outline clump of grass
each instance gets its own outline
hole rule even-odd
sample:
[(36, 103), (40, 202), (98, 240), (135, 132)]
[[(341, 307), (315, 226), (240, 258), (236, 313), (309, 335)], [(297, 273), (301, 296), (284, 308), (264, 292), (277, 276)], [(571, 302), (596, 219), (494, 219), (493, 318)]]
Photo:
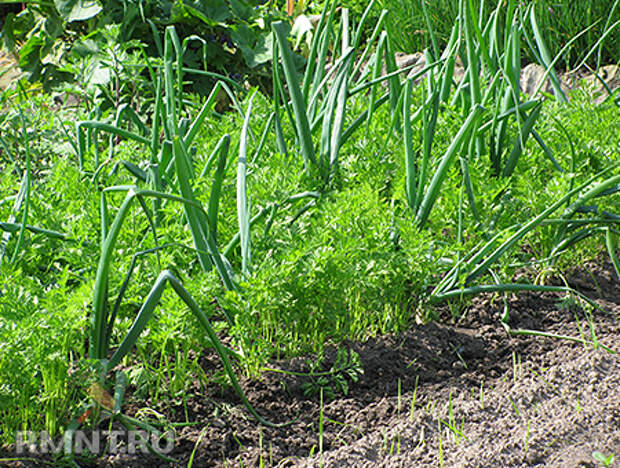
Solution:
[[(524, 2), (533, 4), (540, 19), (540, 26), (553, 49), (558, 50), (568, 41), (580, 32), (594, 23), (594, 28), (572, 45), (562, 58), (562, 63), (566, 69), (570, 69), (580, 62), (596, 44), (607, 28), (606, 19), (611, 17), (613, 23), (619, 18), (618, 6), (617, 2), (611, 3), (604, 0), (596, 0), (589, 2), (555, 1), (545, 0), (537, 2)], [(421, 51), (430, 45), (425, 16), (427, 15), (433, 24), (439, 46), (444, 47), (449, 41), (453, 24), (452, 19), (458, 15), (460, 1), (454, 0), (440, 2), (400, 0), (385, 3), (391, 20), (387, 22), (387, 28), (398, 50), (410, 53)], [(617, 31), (599, 46), (593, 65), (614, 61), (618, 56), (618, 35)], [(486, 0), (479, 2), (475, 2), (478, 21), (482, 25), (491, 13), (496, 9), (498, 2), (494, 0)], [(524, 59), (531, 62), (536, 58), (526, 48), (522, 53)], [(346, 0), (345, 5), (355, 4), (355, 0)]]

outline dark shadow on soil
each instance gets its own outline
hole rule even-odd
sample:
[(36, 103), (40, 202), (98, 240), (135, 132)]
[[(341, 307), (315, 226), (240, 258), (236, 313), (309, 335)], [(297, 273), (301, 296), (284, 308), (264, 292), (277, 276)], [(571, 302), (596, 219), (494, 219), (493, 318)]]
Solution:
[[(524, 401), (536, 400), (543, 409), (548, 400), (557, 396), (541, 383), (540, 372), (582, 359), (591, 359), (599, 373), (590, 377), (597, 380), (612, 372), (618, 381), (618, 357), (579, 343), (541, 337), (509, 336), (499, 322), (504, 306), (502, 298), (488, 295), (475, 297), (455, 326), (434, 323), (413, 326), (401, 335), (376, 337), (362, 343), (348, 342), (342, 346), (359, 354), (364, 372), (357, 382), (349, 382), (348, 394), (325, 399), (323, 409), (322, 449), (324, 466), (438, 466), (441, 443), (436, 429), (438, 419), (451, 417), (445, 406), (455, 395), (454, 412), (458, 401), (463, 409), (463, 424), (467, 423), (469, 451), (462, 452), (468, 445), (457, 437), (450, 441), (444, 438), (444, 450), (451, 448), (441, 460), (445, 466), (593, 466), (587, 432), (598, 430), (594, 419), (581, 440), (578, 436), (552, 450), (545, 449), (544, 413), (531, 413), (523, 446), (511, 439), (511, 433), (520, 430), (529, 407)], [(320, 405), (318, 396), (306, 397), (302, 387), (307, 378), (267, 372), (260, 381), (242, 380), (242, 386), (249, 400), (266, 419), (278, 423), (296, 420), (284, 428), (261, 427), (246, 411), (234, 391), (214, 385), (202, 390), (197, 385), (189, 391), (187, 404), (157, 409), (172, 421), (190, 421), (198, 424), (176, 429), (174, 449), (169, 455), (181, 461), (177, 466), (166, 463), (152, 455), (110, 455), (90, 463), (82, 460), (81, 466), (124, 467), (186, 466), (195, 447), (194, 467), (227, 466), (296, 466), (319, 466)], [(597, 301), (604, 311), (595, 310), (589, 315), (562, 294), (523, 293), (508, 298), (511, 327), (536, 330), (591, 339), (593, 328), (599, 341), (617, 352), (620, 308), (620, 284), (610, 263), (606, 259), (577, 268), (565, 278), (569, 285)], [(601, 438), (608, 441), (600, 450), (614, 451), (620, 458), (620, 413), (611, 411), (609, 423), (600, 422)], [(298, 358), (289, 361), (272, 363), (272, 367), (303, 372), (308, 370), (305, 359)], [(579, 376), (579, 365), (573, 371), (558, 369), (566, 384), (571, 387), (571, 376), (576, 375), (575, 385), (585, 385)], [(487, 437), (481, 427), (488, 427), (491, 433), (506, 440), (502, 446), (472, 439)], [(490, 413), (479, 400), (486, 388), (489, 404), (495, 402), (505, 413)], [(326, 351), (324, 368), (328, 370), (336, 356), (336, 349)], [(215, 356), (205, 355), (203, 366), (213, 373)], [(47, 466), (41, 462), (19, 461), (6, 466)], [(398, 444), (395, 450), (388, 428), (397, 428)], [(450, 324), (450, 309), (446, 306), (437, 311)], [(530, 440), (530, 422), (541, 420), (540, 435), (532, 427)], [(601, 411), (609, 413), (608, 399), (601, 397)], [(511, 405), (500, 399), (513, 394), (518, 402)], [(494, 418), (506, 426), (498, 429), (487, 418)], [(124, 411), (131, 415), (140, 408), (131, 406)], [(617, 403), (620, 392), (608, 396)], [(0, 458), (10, 456), (10, 452), (1, 451)], [(582, 370), (592, 363), (584, 361)], [(507, 415), (515, 411), (514, 421)]]

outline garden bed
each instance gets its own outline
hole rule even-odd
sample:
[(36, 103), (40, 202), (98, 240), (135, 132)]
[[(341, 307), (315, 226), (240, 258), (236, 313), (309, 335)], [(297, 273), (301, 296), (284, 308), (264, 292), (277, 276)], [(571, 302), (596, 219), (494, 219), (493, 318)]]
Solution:
[[(437, 15), (423, 13), (429, 34), (426, 52), (406, 65), (392, 44), (398, 40), (377, 0), (358, 19), (335, 1), (323, 3), (311, 43), (297, 45), (287, 17), (270, 14), (271, 2), (245, 13), (231, 9), (228, 23), (195, 25), (215, 13), (191, 9), (158, 21), (129, 21), (130, 8), (117, 26), (90, 32), (101, 6), (46, 7), (45, 27), (29, 9), (15, 22), (7, 15), (3, 39), (21, 36), (18, 54), (0, 57), (0, 465), (19, 466), (564, 466), (610, 465), (619, 450), (618, 360), (620, 181), (618, 68), (603, 43), (613, 43), (617, 1), (603, 24), (588, 6), (586, 22), (603, 28), (579, 47), (575, 81), (567, 88), (558, 61), (569, 63), (579, 35), (559, 47), (548, 33), (552, 11), (538, 4), (512, 1), (476, 12), (460, 1), (445, 36), (432, 34)], [(137, 450), (137, 435), (170, 437), (151, 440), (161, 453)], [(582, 80), (581, 65), (599, 72)], [(255, 72), (238, 74), (241, 59)], [(227, 95), (229, 113), (217, 104)], [(25, 75), (16, 75), (16, 55)], [(552, 19), (577, 15), (566, 10)], [(216, 66), (221, 51), (229, 59)]]
[[(197, 424), (176, 429), (174, 450), (169, 454), (180, 462), (172, 465), (152, 455), (108, 455), (81, 466), (185, 466), (194, 451), (194, 466), (346, 466), (598, 466), (591, 453), (618, 454), (620, 447), (618, 392), (620, 385), (620, 359), (602, 348), (564, 340), (532, 336), (508, 337), (499, 321), (504, 305), (500, 297), (476, 296), (457, 325), (417, 324), (401, 335), (380, 336), (361, 343), (347, 342), (345, 347), (359, 354), (364, 372), (357, 382), (350, 382), (347, 395), (337, 391), (333, 398), (307, 397), (301, 387), (307, 378), (266, 372), (261, 380), (242, 380), (244, 392), (263, 416), (274, 422), (296, 421), (280, 429), (257, 425), (234, 393), (213, 384), (201, 390), (198, 382), (188, 396), (186, 407), (172, 404), (155, 407), (171, 422), (192, 422)], [(568, 283), (596, 300), (605, 311), (593, 311), (590, 320), (576, 304), (557, 294), (524, 293), (509, 299), (510, 326), (591, 339), (593, 332), (600, 343), (618, 352), (620, 289), (611, 264), (602, 259), (567, 274)], [(271, 364), (279, 369), (307, 371), (306, 360), (300, 358)], [(125, 411), (132, 415), (150, 403), (129, 398)], [(206, 373), (214, 373), (215, 355), (200, 358)], [(7, 466), (46, 466), (46, 462), (21, 460)], [(335, 359), (334, 349), (326, 351), (325, 368)], [(320, 430), (321, 410), (324, 424)]]

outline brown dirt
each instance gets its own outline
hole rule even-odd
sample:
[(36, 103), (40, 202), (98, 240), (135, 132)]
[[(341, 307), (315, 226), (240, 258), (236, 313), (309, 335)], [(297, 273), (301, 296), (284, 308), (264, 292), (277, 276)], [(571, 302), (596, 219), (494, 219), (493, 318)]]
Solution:
[[(202, 390), (197, 386), (190, 392), (187, 418), (200, 424), (177, 429), (175, 450), (170, 454), (182, 462), (173, 466), (150, 455), (113, 455), (83, 466), (139, 467), (186, 466), (202, 430), (205, 434), (196, 449), (194, 466), (290, 466), (421, 467), (428, 466), (499, 467), (520, 466), (587, 467), (603, 466), (593, 459), (592, 452), (616, 453), (615, 467), (620, 456), (620, 356), (584, 344), (550, 338), (526, 336), (509, 337), (498, 322), (504, 305), (501, 299), (483, 295), (474, 299), (457, 326), (435, 324), (417, 325), (397, 336), (381, 336), (362, 343), (344, 343), (360, 355), (365, 373), (356, 384), (351, 382), (348, 394), (324, 400), (323, 411), (322, 451), (319, 447), (319, 424), (321, 408), (318, 397), (308, 398), (302, 393), (303, 378), (266, 373), (261, 381), (242, 381), (247, 396), (264, 417), (277, 423), (297, 419), (285, 428), (260, 427), (245, 410), (233, 392), (214, 385)], [(607, 260), (582, 266), (567, 276), (568, 283), (598, 302), (606, 311), (594, 311), (589, 320), (580, 308), (562, 303), (562, 295), (525, 293), (509, 298), (511, 327), (535, 329), (564, 335), (593, 337), (616, 352), (620, 350), (618, 338), (620, 310), (620, 284)], [(182, 405), (161, 409), (171, 421), (186, 421)], [(274, 367), (292, 370), (305, 370), (304, 359), (273, 363)], [(8, 466), (37, 466), (36, 462), (20, 461)], [(333, 349), (326, 354), (327, 369), (335, 356)], [(213, 371), (215, 359), (205, 361), (208, 373)]]

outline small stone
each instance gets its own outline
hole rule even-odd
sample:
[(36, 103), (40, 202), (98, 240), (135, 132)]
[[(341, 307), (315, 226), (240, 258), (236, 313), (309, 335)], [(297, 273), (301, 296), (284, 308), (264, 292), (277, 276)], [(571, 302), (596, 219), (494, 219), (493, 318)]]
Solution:
[(420, 51), (413, 54), (406, 54), (398, 51), (395, 55), (396, 66), (400, 69), (417, 64), (420, 62), (425, 63), (424, 55)]
[[(542, 81), (545, 75), (545, 68), (536, 63), (530, 63), (522, 69), (520, 80), (520, 85), (521, 91), (527, 95), (532, 97)], [(551, 84), (551, 81), (547, 75), (544, 85), (540, 89), (541, 92), (549, 93), (553, 93), (553, 88)]]
[[(620, 86), (620, 67), (617, 65), (608, 65), (600, 68), (597, 75), (602, 79), (610, 90), (613, 91)], [(590, 91), (595, 103), (599, 104), (607, 98), (608, 92), (598, 78), (592, 73), (583, 80)]]

